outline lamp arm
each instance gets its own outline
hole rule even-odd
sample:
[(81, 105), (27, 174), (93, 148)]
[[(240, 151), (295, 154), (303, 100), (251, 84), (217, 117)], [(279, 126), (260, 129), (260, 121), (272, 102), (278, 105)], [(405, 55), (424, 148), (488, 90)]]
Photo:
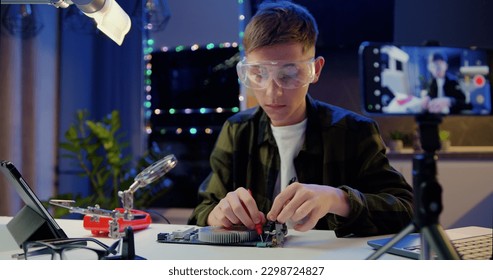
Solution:
[(106, 0), (2, 0), (1, 4), (47, 4), (52, 5), (58, 8), (66, 8), (73, 4), (77, 5), (79, 9), (86, 13), (91, 13), (96, 12), (102, 9)]
[(106, 0), (67, 0), (73, 2), (81, 11), (87, 14), (88, 13), (93, 13), (99, 11), (104, 7)]
[(69, 0), (2, 0), (1, 4), (49, 4), (54, 6), (58, 8), (66, 8), (70, 6), (68, 5), (71, 5), (73, 1)]

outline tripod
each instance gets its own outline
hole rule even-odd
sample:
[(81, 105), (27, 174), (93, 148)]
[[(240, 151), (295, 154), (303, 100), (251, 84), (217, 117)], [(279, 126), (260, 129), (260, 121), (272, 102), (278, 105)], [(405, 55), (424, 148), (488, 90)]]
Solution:
[(407, 235), (415, 231), (419, 232), (421, 237), (421, 246), (420, 259), (432, 259), (431, 252), (436, 253), (438, 259), (461, 259), (438, 221), (439, 215), (443, 209), (441, 198), (442, 189), (436, 178), (436, 151), (440, 149), (440, 144), (438, 134), (438, 126), (441, 122), (441, 116), (433, 114), (421, 114), (416, 116), (416, 120), (419, 126), (421, 143), (423, 149), (423, 153), (415, 155), (413, 159), (413, 181), (414, 203), (414, 220), (405, 228), (387, 243), (372, 254), (367, 259), (372, 260), (377, 259), (394, 245)]

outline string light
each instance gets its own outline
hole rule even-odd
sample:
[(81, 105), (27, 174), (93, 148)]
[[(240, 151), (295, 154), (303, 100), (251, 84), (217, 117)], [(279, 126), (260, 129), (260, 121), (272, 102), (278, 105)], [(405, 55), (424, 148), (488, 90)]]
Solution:
[[(144, 82), (145, 100), (143, 105), (145, 112), (146, 134), (152, 134), (152, 127), (150, 121), (152, 114), (161, 115), (167, 111), (163, 108), (156, 108), (152, 112), (152, 97), (151, 93), (152, 89), (152, 82), (151, 78), (152, 74), (152, 56), (154, 40), (145, 40), (146, 44), (144, 55), (145, 64), (144, 77)], [(170, 108), (167, 110), (170, 115), (182, 113), (187, 114), (192, 114), (197, 113), (201, 114), (218, 113), (236, 113), (240, 111), (240, 107), (222, 108), (218, 108), (201, 108), (197, 109), (189, 108), (182, 109)], [(237, 48), (239, 44), (236, 42), (224, 42), (219, 44), (209, 43), (204, 46), (200, 46), (199, 44), (194, 44), (189, 47), (182, 45), (177, 46), (173, 51), (179, 52), (187, 49), (193, 51), (203, 49), (212, 50), (216, 48)], [(163, 52), (171, 51), (169, 47), (165, 46), (159, 49)], [(245, 98), (240, 94), (238, 96), (240, 103)], [(181, 131), (176, 134), (181, 134)]]
[(160, 127), (155, 129), (158, 131), (160, 135), (173, 134), (179, 136), (184, 135), (182, 136), (195, 135), (197, 136), (202, 135), (213, 135), (215, 131), (220, 131), (220, 127), (218, 126), (214, 128), (205, 126), (206, 127), (171, 127), (167, 126), (166, 128)]
[[(228, 112), (236, 113), (240, 111), (239, 107), (226, 108), (218, 107), (216, 108), (203, 108), (195, 109), (189, 108), (181, 109), (171, 108), (167, 111), (170, 115), (183, 113), (181, 114), (200, 114), (221, 113), (230, 113)], [(161, 109), (155, 109), (153, 114), (159, 115), (164, 114), (165, 110)]]
[[(244, 55), (244, 48), (241, 42), (243, 41), (244, 35), (244, 31), (246, 27), (246, 18), (247, 18), (245, 14), (245, 5), (243, 0), (238, 0), (238, 9), (239, 18), (238, 16), (239, 21), (238, 28), (239, 26), (238, 34), (239, 42), (241, 43), (234, 43), (234, 47), (238, 47), (238, 48), (240, 52), (240, 56), (243, 57)], [(239, 90), (240, 88), (239, 97), (239, 102), (242, 110), (248, 109), (247, 108), (246, 95), (247, 95), (245, 87), (243, 87), (240, 83)]]
[[(235, 113), (239, 112), (241, 108), (237, 107), (227, 108), (200, 108), (196, 109), (190, 108), (181, 109), (173, 108), (166, 110), (163, 108), (156, 108), (152, 112), (152, 97), (151, 93), (152, 89), (152, 83), (151, 79), (152, 73), (152, 54), (154, 51), (154, 39), (150, 38), (149, 29), (144, 28), (144, 60), (145, 64), (144, 75), (144, 81), (145, 101), (143, 102), (145, 121), (145, 130), (147, 134), (152, 134), (152, 127), (150, 121), (152, 114), (158, 115), (162, 115), (168, 112), (168, 114), (172, 115), (180, 113), (191, 114), (210, 114), (214, 113), (218, 114), (225, 113)], [(196, 51), (202, 49), (212, 50), (216, 48), (237, 48), (242, 52), (242, 45), (237, 42), (224, 42), (216, 44), (211, 42), (203, 46), (198, 44), (194, 44), (188, 47), (181, 45), (171, 48), (167, 46), (160, 47), (160, 51), (165, 52), (172, 50), (179, 52), (186, 50)], [(238, 0), (239, 8), (239, 13), (238, 17), (239, 23), (239, 39), (242, 40), (246, 17), (244, 13), (244, 0)], [(244, 103), (245, 98), (241, 92), (238, 97), (240, 104)], [(205, 134), (212, 134), (213, 131), (210, 127), (203, 130)], [(181, 134), (183, 131), (182, 127), (175, 130), (175, 134)], [(167, 133), (167, 129), (162, 129), (158, 131), (162, 134)], [(199, 130), (195, 129), (193, 134), (197, 134)], [(191, 127), (188, 132), (192, 132)]]

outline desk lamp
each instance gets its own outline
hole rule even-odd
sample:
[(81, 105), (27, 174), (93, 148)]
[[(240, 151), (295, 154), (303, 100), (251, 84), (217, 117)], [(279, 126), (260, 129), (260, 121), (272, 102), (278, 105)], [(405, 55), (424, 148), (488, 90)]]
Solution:
[(131, 28), (131, 21), (129, 17), (115, 0), (2, 0), (1, 4), (49, 4), (59, 8), (66, 8), (73, 4), (74, 4), (87, 16), (94, 19), (97, 24), (97, 28), (119, 45), (121, 45), (125, 36)]

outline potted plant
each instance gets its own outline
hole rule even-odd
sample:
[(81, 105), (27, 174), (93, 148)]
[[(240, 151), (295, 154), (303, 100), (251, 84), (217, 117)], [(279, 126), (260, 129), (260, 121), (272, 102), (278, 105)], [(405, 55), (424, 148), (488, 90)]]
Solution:
[(403, 132), (396, 130), (389, 132), (390, 140), (389, 147), (390, 151), (395, 152), (399, 152), (403, 150), (404, 144), (405, 135)]
[(443, 151), (447, 151), (450, 150), (451, 144), (451, 142), (450, 138), (451, 134), (450, 131), (446, 130), (440, 130), (439, 133), (439, 138), (441, 146), (441, 150)]
[[(145, 155), (138, 160), (135, 168), (129, 168), (131, 157), (124, 155), (124, 150), (129, 144), (121, 140), (123, 135), (120, 131), (121, 123), (119, 112), (115, 110), (99, 121), (89, 119), (88, 110), (78, 110), (75, 121), (64, 134), (65, 142), (60, 143), (60, 148), (66, 152), (61, 156), (72, 159), (80, 171), (79, 176), (87, 178), (89, 182), (91, 191), (89, 195), (84, 197), (70, 193), (56, 195), (55, 199), (68, 199), (76, 201), (75, 205), (84, 208), (98, 204), (101, 208), (112, 210), (121, 206), (118, 191), (127, 190), (134, 181), (134, 177), (141, 171), (164, 156), (156, 145)], [(134, 204), (137, 209), (148, 206), (163, 195), (168, 189), (167, 185), (159, 181), (152, 183), (152, 187), (148, 187), (135, 193), (135, 199)], [(61, 217), (69, 212), (64, 208), (55, 207), (54, 212), (54, 217)]]

